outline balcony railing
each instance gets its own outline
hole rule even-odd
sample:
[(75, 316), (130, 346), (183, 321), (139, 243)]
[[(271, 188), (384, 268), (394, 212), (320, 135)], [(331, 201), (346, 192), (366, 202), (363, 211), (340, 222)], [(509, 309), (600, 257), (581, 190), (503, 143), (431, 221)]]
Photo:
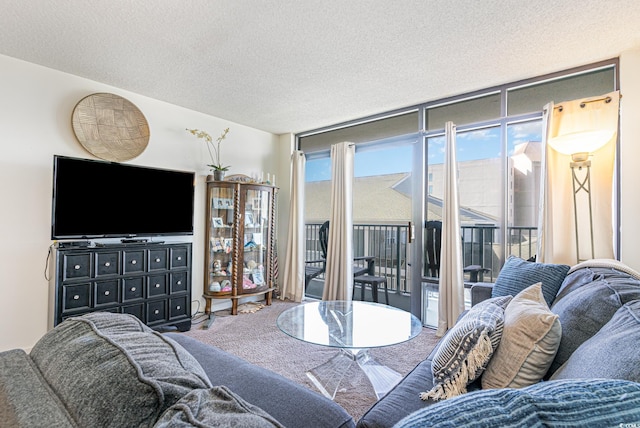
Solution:
[[(357, 224), (353, 230), (353, 256), (371, 256), (375, 258), (376, 276), (387, 276), (389, 291), (406, 295), (410, 294), (411, 285), (406, 276), (407, 261), (411, 259), (407, 242), (408, 225), (389, 225)], [(494, 281), (503, 263), (500, 239), (498, 235), (498, 227), (489, 225), (462, 226), (463, 266), (479, 265), (490, 270), (482, 276), (483, 281), (490, 282)], [(537, 231), (535, 227), (509, 227), (507, 235), (507, 254), (517, 256), (527, 260), (536, 253)], [(318, 232), (321, 225), (312, 223), (305, 226), (306, 253), (305, 260), (320, 260), (322, 256), (318, 239)], [(421, 275), (423, 272), (414, 272), (413, 275)], [(325, 276), (319, 276), (317, 280), (323, 280)], [(471, 278), (466, 273), (466, 282)]]

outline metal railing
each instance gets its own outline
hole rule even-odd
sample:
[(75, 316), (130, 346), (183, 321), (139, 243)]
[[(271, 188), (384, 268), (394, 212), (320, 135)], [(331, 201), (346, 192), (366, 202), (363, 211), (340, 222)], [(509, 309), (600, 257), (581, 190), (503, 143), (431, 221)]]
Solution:
[[(380, 276), (387, 276), (389, 291), (409, 295), (411, 286), (406, 276), (407, 262), (409, 258), (407, 242), (408, 225), (388, 225), (356, 224), (353, 230), (353, 257), (370, 256), (375, 257), (375, 275)], [(491, 225), (475, 225), (473, 226), (462, 226), (463, 266), (477, 265), (490, 270), (481, 277), (483, 281), (492, 282), (497, 276), (503, 264), (501, 246), (501, 240), (498, 235), (498, 227)], [(507, 233), (507, 254), (527, 259), (535, 255), (537, 240), (536, 227), (509, 227)], [(322, 254), (318, 238), (318, 232), (321, 224), (305, 224), (305, 260), (322, 260)], [(320, 275), (316, 279), (323, 280), (325, 275)], [(412, 273), (421, 275), (422, 271)], [(468, 274), (465, 280), (469, 280)]]
[[(387, 277), (389, 290), (393, 292), (409, 293), (410, 287), (406, 279), (407, 247), (407, 225), (381, 225), (360, 224), (354, 225), (353, 234), (353, 257), (368, 256), (373, 256), (375, 261), (375, 275)], [(322, 260), (322, 254), (318, 238), (318, 232), (321, 224), (305, 224), (305, 260)], [(323, 279), (325, 275), (319, 275), (317, 279)], [(358, 264), (363, 262), (353, 262)]]

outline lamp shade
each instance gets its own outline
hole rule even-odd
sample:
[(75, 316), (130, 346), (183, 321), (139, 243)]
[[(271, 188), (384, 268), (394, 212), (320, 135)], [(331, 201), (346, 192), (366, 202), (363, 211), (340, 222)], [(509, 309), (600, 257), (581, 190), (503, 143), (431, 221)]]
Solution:
[(578, 153), (590, 153), (594, 152), (609, 142), (613, 136), (614, 132), (609, 130), (592, 130), (588, 131), (583, 131), (564, 134), (550, 139), (548, 143), (552, 148), (561, 153), (566, 155), (570, 155)]

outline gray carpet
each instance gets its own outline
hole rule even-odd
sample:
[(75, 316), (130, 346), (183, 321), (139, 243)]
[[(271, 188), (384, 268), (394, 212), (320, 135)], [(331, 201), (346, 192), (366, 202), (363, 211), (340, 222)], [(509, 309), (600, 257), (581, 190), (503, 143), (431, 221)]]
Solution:
[[(281, 312), (297, 304), (292, 302), (274, 299), (273, 304), (253, 313), (231, 316), (228, 311), (217, 312), (214, 322), (208, 330), (202, 330), (200, 325), (194, 325), (190, 331), (185, 334), (205, 343), (214, 345), (255, 364), (280, 374), (315, 391), (318, 391), (304, 373), (325, 362), (336, 353), (336, 349), (306, 343), (288, 336), (280, 331), (276, 324), (276, 319)], [(422, 332), (413, 340), (397, 345), (370, 350), (370, 354), (381, 363), (405, 375), (427, 356), (437, 342), (434, 330), (423, 328)], [(355, 363), (334, 399), (357, 421), (376, 400), (372, 387)]]

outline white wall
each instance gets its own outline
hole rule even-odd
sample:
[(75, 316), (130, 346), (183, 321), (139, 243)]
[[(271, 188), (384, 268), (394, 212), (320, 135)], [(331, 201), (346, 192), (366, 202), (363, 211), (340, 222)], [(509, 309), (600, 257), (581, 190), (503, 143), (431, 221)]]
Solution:
[(638, 164), (640, 160), (640, 48), (631, 51), (623, 52), (620, 57), (620, 90), (622, 96), (620, 110), (620, 119), (621, 199), (621, 241), (620, 260), (640, 272), (640, 252), (638, 245), (640, 238), (640, 168)]
[[(202, 300), (204, 232), (204, 180), (208, 159), (205, 147), (184, 131), (185, 127), (202, 128), (215, 135), (227, 126), (232, 129), (222, 148), (223, 163), (232, 165), (231, 173), (276, 172), (279, 192), (278, 246), (281, 278), (284, 263), (288, 222), (290, 153), (293, 149), (293, 135), (277, 136), (92, 81), (0, 55), (0, 243), (0, 351), (17, 347), (30, 348), (46, 330), (50, 315), (48, 311), (48, 282), (44, 277), (50, 240), (52, 160), (54, 154), (93, 158), (77, 141), (71, 129), (71, 113), (76, 103), (85, 96), (97, 92), (111, 92), (127, 98), (139, 107), (150, 123), (151, 137), (149, 145), (143, 154), (128, 163), (193, 171), (197, 171), (196, 204), (193, 264), (193, 298)], [(640, 119), (640, 49), (621, 53), (620, 57), (621, 101), (620, 137), (621, 141), (621, 260), (636, 270), (640, 270), (640, 251), (636, 248), (640, 235), (640, 200), (637, 189), (640, 182)], [(214, 303), (214, 310), (229, 303), (222, 301)]]
[[(204, 247), (205, 179), (209, 158), (203, 143), (183, 130), (187, 127), (204, 129), (215, 136), (228, 126), (231, 131), (222, 145), (222, 161), (232, 166), (230, 173), (256, 174), (261, 171), (275, 173), (284, 181), (286, 177), (278, 172), (279, 137), (271, 134), (75, 76), (0, 55), (0, 199), (2, 206), (0, 215), (0, 351), (15, 348), (30, 348), (46, 332), (49, 318), (53, 315), (48, 313), (48, 282), (44, 276), (50, 244), (50, 227), (53, 154), (95, 159), (76, 140), (71, 127), (71, 115), (74, 107), (81, 98), (96, 92), (110, 92), (127, 98), (144, 113), (150, 126), (151, 137), (146, 151), (128, 163), (197, 172), (194, 236), (186, 239), (193, 241), (193, 300), (202, 300)], [(229, 301), (221, 300), (213, 306), (230, 305)]]

